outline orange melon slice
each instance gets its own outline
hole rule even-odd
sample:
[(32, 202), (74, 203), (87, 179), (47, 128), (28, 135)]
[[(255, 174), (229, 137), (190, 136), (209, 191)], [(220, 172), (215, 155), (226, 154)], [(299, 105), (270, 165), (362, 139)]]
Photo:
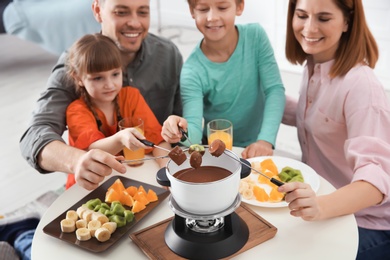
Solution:
[(119, 193), (114, 189), (110, 188), (106, 193), (105, 200), (105, 202), (112, 203), (114, 201), (120, 201), (121, 197), (121, 194)]
[(133, 213), (137, 213), (141, 211), (147, 207), (143, 204), (143, 203), (139, 201), (135, 201), (133, 205), (132, 210)]
[(126, 190), (124, 190), (121, 195), (120, 202), (124, 205), (131, 207), (133, 206), (134, 201), (133, 199)]
[(133, 196), (137, 193), (138, 189), (138, 188), (134, 186), (130, 186), (126, 188), (126, 190), (130, 196)]
[(158, 197), (156, 193), (151, 189), (149, 189), (146, 197), (147, 198), (149, 202), (153, 202), (158, 200)]
[(256, 185), (253, 188), (253, 192), (256, 199), (257, 200), (261, 202), (267, 202), (269, 200), (269, 196), (264, 189)]
[(125, 191), (125, 188), (121, 180), (119, 178), (107, 189), (110, 190), (108, 189), (113, 189), (119, 193), (120, 195), (124, 189)]

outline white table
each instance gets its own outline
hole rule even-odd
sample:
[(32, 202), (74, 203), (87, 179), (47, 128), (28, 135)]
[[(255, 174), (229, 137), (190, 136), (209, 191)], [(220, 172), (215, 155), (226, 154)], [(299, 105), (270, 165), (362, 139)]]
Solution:
[[(340, 259), (344, 260), (355, 259), (358, 245), (358, 231), (356, 221), (353, 214), (324, 221), (309, 222), (290, 216), (288, 208), (266, 208), (251, 206), (250, 208), (278, 229), (275, 237), (235, 257), (234, 259), (265, 259), (269, 260), (292, 259), (302, 260), (307, 259)], [(74, 185), (60, 196), (51, 206), (43, 216), (38, 226), (33, 240), (32, 251), (32, 260), (54, 259), (58, 260), (99, 259), (147, 259), (147, 257), (141, 250), (126, 234), (114, 245), (104, 252), (96, 254), (67, 243), (43, 233), (42, 229), (49, 223), (90, 192), (78, 186)], [(156, 162), (147, 160), (142, 167), (134, 168), (129, 167), (125, 176), (140, 181), (159, 186), (155, 178), (158, 168)], [(168, 199), (165, 199), (150, 215), (146, 217), (129, 232), (134, 232), (171, 217), (173, 213), (168, 205)], [(318, 194), (326, 194), (333, 191), (334, 187), (324, 179), (320, 177), (320, 186)], [(233, 151), (239, 155), (243, 149), (234, 147)], [(288, 155), (282, 151), (275, 151), (275, 155)]]

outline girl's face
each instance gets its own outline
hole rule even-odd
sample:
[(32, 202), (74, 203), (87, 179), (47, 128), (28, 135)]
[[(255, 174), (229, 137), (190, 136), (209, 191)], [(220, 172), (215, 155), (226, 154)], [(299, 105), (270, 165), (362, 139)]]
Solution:
[(292, 25), (295, 37), (300, 44), (304, 52), (312, 55), (315, 63), (322, 63), (333, 59), (337, 50), (342, 33), (347, 31), (348, 25), (341, 10), (336, 5), (333, 0), (297, 0), (297, 3), (293, 20)]
[(198, 30), (202, 33), (206, 41), (219, 41), (223, 39), (230, 33), (235, 32), (235, 17), (241, 15), (243, 10), (244, 5), (243, 2), (238, 5), (236, 4), (236, 0), (198, 0), (194, 8), (190, 8), (192, 16), (195, 20)]
[(117, 69), (113, 69), (108, 71), (100, 72), (96, 73), (86, 74), (81, 78), (82, 85), (86, 90), (90, 96), (93, 103), (98, 106), (105, 103), (111, 103), (115, 98), (121, 89), (122, 87), (122, 72), (121, 67)]

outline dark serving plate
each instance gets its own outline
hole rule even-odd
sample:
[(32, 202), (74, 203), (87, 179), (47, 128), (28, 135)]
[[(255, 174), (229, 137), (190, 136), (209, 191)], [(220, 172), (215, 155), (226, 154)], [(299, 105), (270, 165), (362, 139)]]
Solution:
[[(49, 235), (87, 250), (94, 252), (101, 252), (106, 250), (121, 238), (125, 234), (130, 230), (138, 223), (158, 205), (171, 193), (166, 189), (130, 179), (122, 176), (113, 176), (102, 184), (96, 189), (87, 195), (48, 224), (43, 228), (43, 232)], [(87, 241), (81, 241), (77, 240), (75, 232), (71, 233), (62, 233), (60, 223), (62, 219), (64, 219), (68, 210), (75, 210), (90, 199), (99, 198), (103, 201), (107, 190), (114, 182), (118, 178), (121, 180), (125, 187), (132, 186), (138, 187), (142, 184), (146, 191), (150, 189), (155, 191), (158, 197), (158, 201), (149, 203), (144, 210), (135, 214), (134, 220), (123, 227), (117, 228), (108, 241), (104, 242), (100, 242), (94, 237)], [(129, 207), (125, 206), (125, 208), (130, 209)]]

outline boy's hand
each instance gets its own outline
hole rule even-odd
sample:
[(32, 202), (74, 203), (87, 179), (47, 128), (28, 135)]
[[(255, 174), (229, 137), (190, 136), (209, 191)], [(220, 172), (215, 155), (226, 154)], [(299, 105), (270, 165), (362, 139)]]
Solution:
[(179, 129), (179, 127), (180, 127), (186, 131), (187, 129), (187, 122), (184, 118), (177, 116), (173, 115), (168, 117), (166, 121), (163, 123), (162, 130), (161, 134), (164, 140), (169, 143), (179, 143), (182, 137), (182, 134)]
[(245, 148), (241, 155), (244, 159), (260, 156), (269, 156), (273, 155), (273, 153), (272, 144), (262, 140), (258, 140), (257, 142), (251, 144)]

